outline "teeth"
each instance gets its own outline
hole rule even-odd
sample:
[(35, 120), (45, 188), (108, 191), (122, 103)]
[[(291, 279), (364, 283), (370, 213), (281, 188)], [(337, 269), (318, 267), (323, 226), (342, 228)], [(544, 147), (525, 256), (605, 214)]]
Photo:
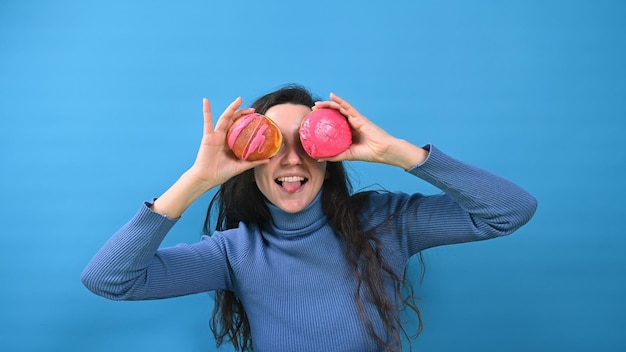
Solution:
[(304, 177), (296, 176), (291, 176), (289, 177), (279, 177), (277, 180), (277, 181), (282, 182), (301, 182), (305, 180)]

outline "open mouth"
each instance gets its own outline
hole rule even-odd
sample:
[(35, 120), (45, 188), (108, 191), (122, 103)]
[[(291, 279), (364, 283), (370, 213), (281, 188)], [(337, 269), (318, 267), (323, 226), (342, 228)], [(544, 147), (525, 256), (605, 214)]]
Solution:
[(308, 179), (300, 176), (290, 176), (286, 177), (280, 177), (274, 180), (279, 185), (286, 191), (290, 193), (293, 193), (301, 189), (304, 184), (308, 181)]

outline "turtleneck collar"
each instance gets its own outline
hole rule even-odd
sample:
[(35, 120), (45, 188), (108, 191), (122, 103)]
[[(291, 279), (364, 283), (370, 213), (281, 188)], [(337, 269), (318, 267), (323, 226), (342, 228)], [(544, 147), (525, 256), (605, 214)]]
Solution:
[(321, 190), (309, 205), (304, 209), (295, 213), (289, 213), (282, 210), (269, 202), (265, 200), (271, 216), (270, 227), (272, 232), (283, 237), (296, 237), (305, 235), (315, 231), (324, 225), (327, 221), (322, 209), (321, 194)]

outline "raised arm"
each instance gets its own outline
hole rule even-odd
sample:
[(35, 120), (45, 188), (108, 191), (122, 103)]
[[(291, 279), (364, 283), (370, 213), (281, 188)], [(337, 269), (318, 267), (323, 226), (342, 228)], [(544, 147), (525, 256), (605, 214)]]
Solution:
[(233, 121), (242, 115), (251, 113), (255, 110), (250, 108), (238, 110), (242, 102), (241, 98), (237, 98), (228, 107), (221, 116), (214, 128), (212, 115), (209, 100), (203, 99), (204, 129), (200, 147), (194, 164), (163, 194), (153, 203), (152, 210), (173, 219), (180, 217), (189, 206), (204, 193), (213, 188), (220, 185), (232, 177), (246, 170), (267, 162), (267, 160), (252, 162), (245, 161), (235, 157), (228, 147), (226, 140), (226, 134)]
[(537, 206), (536, 199), (522, 188), (499, 176), (477, 167), (452, 158), (430, 145), (424, 148), (414, 145), (407, 141), (393, 137), (364, 116), (345, 100), (331, 93), (331, 100), (317, 103), (315, 108), (326, 107), (335, 108), (347, 117), (353, 132), (353, 145), (346, 151), (330, 160), (357, 160), (387, 164), (401, 168), (442, 190), (443, 194), (428, 196), (417, 194), (386, 194), (372, 195), (370, 209), (363, 215), (369, 225), (381, 224), (388, 219), (393, 219), (393, 232), (400, 235), (400, 240), (409, 255), (434, 246), (486, 239), (510, 234), (529, 221), (534, 214)]
[(268, 161), (249, 162), (238, 159), (230, 152), (226, 140), (226, 134), (233, 121), (241, 115), (253, 112), (253, 109), (239, 109), (242, 100), (238, 98), (224, 111), (214, 128), (209, 101), (203, 100), (204, 125), (202, 141), (194, 164), (161, 196), (153, 203), (146, 203), (130, 221), (112, 236), (96, 254), (84, 270), (81, 278), (85, 286), (95, 293), (110, 299), (121, 300), (129, 300), (163, 298), (228, 287), (229, 270), (220, 236), (205, 237), (203, 241), (193, 245), (182, 245), (165, 249), (159, 249), (160, 244), (175, 222), (192, 203), (205, 192), (221, 184), (237, 174)]

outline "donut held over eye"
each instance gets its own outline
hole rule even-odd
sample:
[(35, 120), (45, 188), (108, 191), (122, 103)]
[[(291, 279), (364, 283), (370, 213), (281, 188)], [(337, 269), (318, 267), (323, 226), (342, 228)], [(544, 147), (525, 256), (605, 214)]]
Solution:
[(348, 149), (352, 143), (352, 132), (349, 124), (345, 116), (341, 114), (338, 110), (330, 108), (319, 108), (308, 114), (303, 120), (300, 127), (299, 132), (301, 143), (307, 154), (316, 159), (320, 159), (333, 157)]
[(242, 116), (235, 120), (227, 132), (227, 142), (229, 147), (238, 158), (249, 161), (268, 159), (277, 154), (282, 145), (282, 134), (278, 126), (269, 117), (256, 113), (246, 115)]

